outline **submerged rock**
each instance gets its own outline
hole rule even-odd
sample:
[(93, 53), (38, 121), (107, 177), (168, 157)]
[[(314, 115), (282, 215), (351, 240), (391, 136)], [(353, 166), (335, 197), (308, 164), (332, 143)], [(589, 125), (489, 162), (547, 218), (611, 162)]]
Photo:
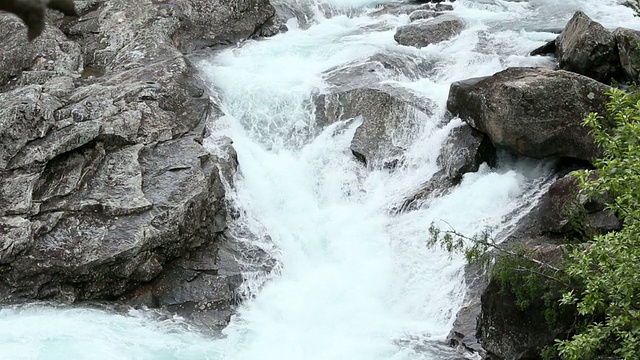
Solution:
[(402, 90), (392, 91), (364, 88), (355, 89), (326, 94), (321, 94), (316, 97), (315, 101), (317, 123), (324, 126), (337, 121), (362, 117), (362, 124), (357, 129), (351, 144), (351, 150), (356, 157), (366, 164), (373, 166), (380, 166), (392, 163), (398, 159), (404, 150), (401, 146), (410, 142), (417, 134), (420, 124), (432, 115), (433, 104), (428, 101), (417, 98), (413, 95)]
[(443, 15), (431, 19), (415, 22), (398, 28), (394, 38), (400, 45), (411, 46), (419, 48), (427, 46), (430, 44), (438, 43), (453, 38), (461, 33), (465, 26), (464, 20), (451, 15)]
[[(15, 30), (22, 26), (15, 17), (0, 15), (0, 32), (6, 39), (0, 47), (4, 60), (0, 66), (0, 167), (0, 303), (14, 303), (32, 300), (75, 302), (90, 300), (130, 300), (141, 287), (158, 280), (153, 296), (137, 297), (136, 303), (182, 312), (185, 308), (174, 304), (191, 304), (228, 314), (238, 271), (220, 272), (219, 237), (227, 226), (221, 172), (233, 171), (237, 165), (232, 147), (224, 150), (225, 158), (213, 156), (202, 145), (206, 122), (221, 114), (181, 51), (233, 41), (253, 34), (267, 24), (275, 10), (265, 0), (211, 2), (184, 0), (162, 3), (115, 0), (79, 4), (80, 20), (60, 22), (61, 29), (49, 26), (31, 47)], [(192, 263), (206, 254), (209, 265), (198, 267)], [(191, 308), (184, 311), (185, 316), (193, 313)]]
[(443, 14), (444, 13), (434, 11), (432, 10), (424, 10), (420, 9), (422, 10), (417, 10), (411, 13), (409, 17), (410, 21), (413, 22), (419, 20), (428, 19), (432, 18), (437, 17)]
[(482, 163), (494, 164), (496, 155), (495, 149), (486, 135), (474, 129), (467, 124), (460, 126), (453, 129), (443, 144), (437, 162), (442, 169), (436, 173), (413, 194), (406, 199), (399, 209), (401, 211), (412, 210), (419, 207), (430, 198), (442, 195), (446, 193), (454, 186), (460, 183), (464, 174), (477, 171)]
[(582, 126), (582, 121), (592, 112), (603, 113), (608, 86), (581, 75), (561, 70), (557, 71), (544, 68), (510, 68), (488, 77), (471, 79), (452, 84), (447, 105), (448, 109), (455, 115), (459, 116), (474, 128), (488, 135), (495, 146), (505, 148), (516, 154), (536, 158), (542, 158), (556, 156), (573, 158), (590, 161), (601, 154), (601, 150), (595, 145), (587, 127)]

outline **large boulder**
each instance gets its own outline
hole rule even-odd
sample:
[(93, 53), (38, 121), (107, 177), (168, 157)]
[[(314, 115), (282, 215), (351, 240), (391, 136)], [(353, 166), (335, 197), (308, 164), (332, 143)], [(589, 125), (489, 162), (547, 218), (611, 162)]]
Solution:
[(351, 144), (351, 150), (356, 157), (366, 164), (374, 167), (381, 166), (392, 166), (398, 161), (404, 150), (401, 145), (410, 143), (412, 138), (416, 136), (420, 123), (429, 119), (432, 114), (433, 105), (431, 101), (419, 99), (413, 95), (400, 90), (394, 91), (366, 88), (358, 88), (350, 90), (333, 92), (326, 94), (319, 94), (314, 100), (317, 123), (322, 126), (338, 121), (361, 117), (362, 123), (357, 129)]
[(620, 63), (624, 75), (627, 80), (631, 82), (636, 82), (640, 81), (640, 32), (638, 31), (625, 28), (619, 28), (614, 31)]
[(402, 45), (420, 48), (433, 44), (448, 40), (460, 34), (466, 25), (463, 20), (452, 15), (442, 15), (431, 19), (417, 21), (399, 28), (394, 36), (395, 41)]
[[(80, 20), (53, 19), (61, 28), (50, 26), (32, 43), (26, 42), (19, 19), (0, 13), (0, 32), (4, 37), (0, 50), (3, 58), (0, 67), (0, 209), (0, 304), (36, 300), (70, 301), (132, 299), (149, 306), (169, 307), (177, 302), (193, 304), (205, 311), (227, 309), (235, 302), (229, 294), (237, 286), (239, 271), (215, 272), (219, 237), (226, 227), (226, 212), (221, 174), (235, 171), (235, 153), (230, 146), (219, 152), (225, 157), (212, 156), (202, 145), (206, 123), (221, 114), (181, 51), (252, 35), (273, 16), (273, 9), (266, 1), (215, 1), (180, 0), (169, 3), (116, 0), (79, 2)], [(176, 265), (206, 249), (209, 266)], [(147, 297), (141, 295), (141, 285), (156, 284)], [(219, 38), (209, 24), (225, 23)], [(202, 279), (200, 293), (188, 288)]]
[(557, 71), (544, 68), (510, 68), (488, 77), (471, 79), (451, 84), (447, 107), (453, 114), (459, 116), (474, 128), (488, 135), (495, 146), (505, 148), (517, 154), (529, 157), (542, 158), (555, 156), (572, 158), (590, 161), (601, 154), (601, 150), (594, 144), (593, 139), (588, 133), (589, 129), (582, 125), (582, 121), (592, 112), (604, 113), (604, 107), (608, 86), (581, 75), (561, 70)]
[(577, 11), (555, 42), (556, 48), (556, 56), (559, 62), (560, 69), (575, 72), (592, 78), (607, 84), (620, 73), (620, 63), (616, 46), (616, 39), (614, 35), (600, 24), (594, 21), (582, 12)]

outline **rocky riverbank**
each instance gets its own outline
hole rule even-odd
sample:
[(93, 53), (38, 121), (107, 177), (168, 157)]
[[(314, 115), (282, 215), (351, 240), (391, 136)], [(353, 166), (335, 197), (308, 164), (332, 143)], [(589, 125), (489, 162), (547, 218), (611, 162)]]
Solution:
[[(537, 158), (557, 158), (573, 165), (559, 169), (559, 179), (554, 182), (535, 208), (521, 220), (514, 232), (505, 240), (507, 244), (522, 245), (539, 253), (542, 260), (553, 264), (562, 258), (563, 238), (577, 236), (567, 206), (578, 190), (571, 176), (563, 176), (567, 171), (592, 167), (591, 162), (602, 153), (581, 123), (590, 112), (604, 113), (605, 92), (613, 80), (629, 83), (638, 81), (638, 66), (630, 59), (636, 59), (639, 31), (621, 28), (611, 32), (581, 12), (577, 12), (557, 39), (534, 51), (531, 55), (552, 54), (557, 60), (557, 69), (523, 68), (511, 68), (486, 78), (468, 80), (452, 84), (447, 108), (475, 129), (485, 134), (495, 146), (516, 154)], [(493, 281), (487, 281), (480, 273), (469, 277), (482, 280), (473, 283), (466, 305), (460, 313), (450, 337), (451, 343), (480, 353), (483, 357), (509, 360), (538, 359), (543, 348), (552, 345), (555, 338), (565, 336), (572, 324), (560, 322), (554, 329), (545, 323), (545, 307), (543, 298), (523, 310), (516, 305), (516, 295), (501, 290), (500, 285)], [(590, 233), (604, 233), (620, 229), (621, 224), (615, 215), (604, 209), (603, 204), (581, 199), (578, 205), (573, 201), (572, 206), (580, 206), (584, 224)]]
[(221, 113), (185, 55), (205, 47), (222, 46), (253, 37), (274, 34), (278, 28), (275, 10), (267, 0), (235, 1), (181, 0), (166, 2), (112, 0), (108, 1), (76, 1), (81, 17), (72, 19), (50, 13), (44, 34), (29, 44), (21, 21), (10, 14), (0, 13), (0, 34), (4, 40), (0, 46), (0, 201), (0, 304), (37, 300), (70, 303), (94, 300), (159, 307), (217, 326), (225, 325), (236, 301), (234, 290), (241, 281), (240, 271), (225, 243), (226, 209), (222, 176), (230, 178), (237, 165), (231, 145), (220, 151), (225, 157), (212, 156), (202, 145), (207, 122), (214, 121)]

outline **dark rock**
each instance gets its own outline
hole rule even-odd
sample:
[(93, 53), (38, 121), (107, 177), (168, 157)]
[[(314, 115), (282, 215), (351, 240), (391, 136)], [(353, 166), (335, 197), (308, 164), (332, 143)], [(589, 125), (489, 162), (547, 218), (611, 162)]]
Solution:
[[(3, 61), (0, 66), (0, 169), (0, 303), (16, 303), (31, 300), (74, 302), (89, 300), (117, 300), (162, 307), (191, 317), (227, 320), (239, 274), (237, 270), (221, 272), (218, 260), (197, 268), (198, 259), (221, 259), (219, 238), (227, 227), (222, 176), (228, 183), (238, 163), (231, 145), (219, 149), (226, 157), (213, 156), (202, 145), (206, 123), (222, 115), (181, 51), (248, 36), (267, 25), (274, 9), (263, 0), (217, 2), (188, 0), (160, 3), (114, 0), (79, 3), (80, 20), (60, 22), (62, 30), (51, 25), (29, 46), (16, 30), (22, 26), (14, 16), (0, 15), (0, 33), (6, 40), (0, 45)], [(155, 289), (137, 297), (143, 286)]]
[[(477, 323), (477, 336), (486, 351), (502, 359), (538, 359), (540, 351), (546, 346), (553, 345), (554, 339), (566, 336), (571, 329), (576, 315), (569, 310), (559, 311), (555, 326), (549, 326), (545, 320), (545, 305), (543, 299), (532, 302), (525, 310), (517, 306), (515, 296), (509, 289), (504, 289), (495, 281), (480, 278), (472, 287), (472, 293), (481, 293), (481, 311)], [(502, 243), (507, 246), (523, 246), (532, 251), (536, 259), (552, 265), (557, 265), (563, 260), (565, 251), (564, 241), (565, 237), (574, 238), (581, 236), (572, 225), (570, 218), (582, 213), (591, 233), (604, 233), (619, 229), (620, 223), (602, 204), (578, 195), (579, 190), (574, 179), (570, 174), (553, 182), (534, 208), (520, 220), (516, 228)], [(463, 329), (471, 328), (473, 321), (463, 312), (458, 316), (463, 320)], [(576, 212), (567, 206), (582, 206), (582, 212)], [(468, 269), (468, 277), (478, 273), (473, 269)], [(469, 301), (478, 309), (473, 297)]]
[[(554, 339), (561, 337), (569, 331), (573, 323), (573, 314), (569, 312), (560, 314), (556, 326), (549, 326), (545, 319), (545, 311), (546, 307), (543, 300), (533, 302), (524, 310), (517, 305), (515, 295), (507, 289), (503, 289), (499, 282), (491, 280), (482, 294), (481, 299), (481, 310), (478, 320), (477, 334), (485, 350), (500, 359), (521, 360), (539, 359), (542, 348), (554, 344)], [(549, 245), (533, 248), (539, 260), (552, 264), (562, 259), (564, 251), (562, 246)]]
[(555, 54), (556, 50), (556, 41), (555, 39), (551, 41), (550, 41), (538, 48), (537, 48), (530, 52), (530, 56), (542, 55)]
[(366, 164), (373, 166), (381, 166), (391, 159), (399, 157), (404, 150), (393, 144), (406, 141), (416, 134), (416, 130), (420, 123), (432, 115), (432, 105), (427, 101), (417, 99), (409, 93), (404, 93), (400, 90), (392, 93), (376, 89), (363, 88), (318, 95), (315, 100), (316, 114), (317, 123), (323, 127), (336, 121), (362, 117), (362, 124), (357, 129), (351, 144), (351, 150), (357, 158)]
[(418, 21), (414, 23), (400, 27), (394, 36), (394, 38), (400, 45), (411, 46), (419, 48), (436, 43), (451, 39), (461, 33), (465, 26), (464, 21), (452, 15), (443, 15), (435, 18), (423, 21)]
[(0, 5), (0, 10), (12, 13), (19, 17), (28, 28), (27, 37), (29, 42), (41, 34), (45, 27), (45, 16), (47, 8), (59, 11), (68, 16), (78, 16), (73, 0), (51, 0), (45, 1), (15, 0), (5, 0)]
[(467, 289), (464, 302), (457, 314), (450, 332), (447, 337), (447, 341), (451, 346), (465, 350), (479, 355), (481, 359), (486, 359), (487, 353), (480, 343), (477, 337), (477, 321), (481, 311), (481, 295), (485, 290), (488, 282), (487, 275), (485, 270), (475, 265), (467, 265), (465, 268), (465, 282)]
[(542, 68), (509, 68), (490, 77), (471, 79), (452, 84), (447, 103), (448, 109), (455, 115), (459, 116), (474, 128), (488, 135), (495, 146), (504, 148), (516, 154), (536, 158), (542, 158), (554, 156), (575, 158), (590, 161), (601, 154), (601, 150), (595, 145), (586, 127), (582, 126), (582, 121), (592, 112), (604, 113), (605, 93), (610, 87), (583, 76), (562, 70), (558, 71)]
[(464, 125), (453, 129), (449, 137), (444, 143), (437, 163), (442, 166), (448, 178), (452, 179), (455, 184), (459, 183), (465, 173), (477, 171), (480, 165), (485, 162), (491, 165), (495, 164), (495, 150), (487, 136), (464, 123)]
[(614, 35), (600, 24), (592, 20), (582, 12), (578, 11), (574, 15), (556, 41), (556, 56), (559, 62), (560, 69), (578, 73), (592, 78), (607, 84), (611, 83), (612, 78), (616, 78), (620, 71), (620, 63)]
[(625, 78), (630, 82), (638, 82), (640, 73), (640, 51), (639, 47), (640, 43), (640, 32), (634, 30), (623, 28), (618, 28), (614, 33), (621, 65)]
[(466, 125), (453, 129), (443, 144), (437, 162), (442, 169), (437, 172), (412, 195), (405, 200), (398, 210), (405, 211), (421, 207), (428, 199), (446, 194), (454, 186), (460, 183), (464, 174), (477, 171), (482, 163), (494, 164), (496, 156), (495, 149), (486, 135)]
[(601, 234), (620, 229), (622, 225), (621, 221), (605, 207), (603, 203), (580, 194), (580, 190), (573, 175), (569, 174), (554, 182), (549, 189), (549, 193), (542, 197), (533, 215), (539, 220), (539, 233), (544, 234), (550, 233), (570, 237), (579, 237), (585, 234)]
[(453, 6), (449, 4), (443, 4), (439, 3), (435, 5), (434, 10), (437, 11), (453, 11)]

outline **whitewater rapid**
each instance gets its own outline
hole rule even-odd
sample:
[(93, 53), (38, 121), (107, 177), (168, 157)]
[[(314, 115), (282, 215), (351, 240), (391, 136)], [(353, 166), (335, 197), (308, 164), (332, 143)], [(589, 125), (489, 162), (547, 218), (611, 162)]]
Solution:
[[(530, 208), (552, 179), (549, 163), (503, 156), (494, 169), (484, 165), (476, 172), (467, 174), (450, 194), (425, 201), (417, 210), (397, 214), (395, 207), (440, 169), (436, 161), (448, 132), (463, 123), (458, 119), (442, 124), (449, 84), (460, 79), (489, 75), (510, 66), (553, 66), (550, 58), (527, 56), (528, 52), (555, 36), (551, 31), (562, 28), (577, 9), (608, 27), (640, 28), (640, 21), (615, 1), (591, 0), (536, 0), (517, 2), (486, 0), (455, 2), (453, 14), (465, 19), (466, 29), (455, 39), (421, 49), (400, 46), (392, 39), (396, 28), (409, 22), (408, 16), (376, 15), (381, 0), (278, 0), (273, 4), (300, 11), (307, 24), (292, 18), (287, 23), (289, 31), (268, 39), (249, 41), (215, 54), (199, 66), (202, 75), (219, 95), (225, 116), (211, 123), (211, 137), (204, 143), (213, 153), (226, 136), (232, 139), (241, 166), (227, 195), (236, 212), (229, 231), (253, 236), (239, 236), (237, 240), (262, 250), (266, 261), (276, 264), (271, 272), (247, 271), (241, 292), (246, 299), (219, 340), (190, 329), (181, 319), (156, 317), (141, 311), (118, 314), (98, 309), (64, 308), (39, 305), (0, 309), (0, 359), (145, 359), (304, 360), (451, 359), (464, 356), (446, 347), (443, 341), (465, 296), (463, 259), (425, 246), (430, 223), (449, 224), (469, 236), (489, 226), (502, 235)], [(337, 67), (354, 66), (381, 52), (406, 59), (408, 69), (418, 63), (432, 64), (403, 74), (388, 72), (381, 80), (387, 85), (401, 87), (435, 103), (434, 116), (415, 118), (416, 129), (396, 139), (407, 151), (401, 166), (393, 170), (364, 166), (352, 156), (349, 146), (360, 120), (339, 122), (325, 128), (318, 127), (309, 103), (314, 93), (331, 91), (322, 74)]]

